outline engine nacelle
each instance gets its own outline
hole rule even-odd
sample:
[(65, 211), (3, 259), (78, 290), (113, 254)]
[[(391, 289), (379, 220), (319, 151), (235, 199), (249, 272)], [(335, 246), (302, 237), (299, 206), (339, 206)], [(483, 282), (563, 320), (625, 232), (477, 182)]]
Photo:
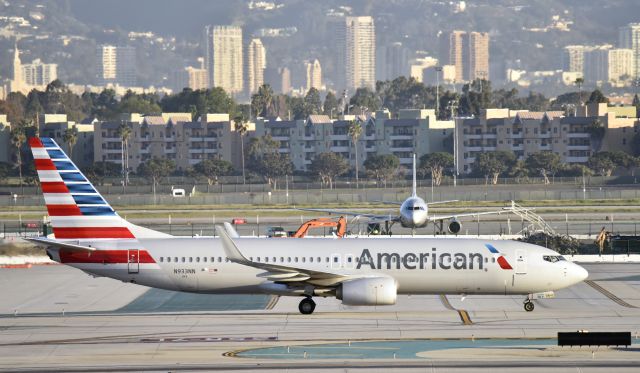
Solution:
[(344, 305), (362, 306), (391, 305), (396, 304), (397, 296), (397, 284), (394, 278), (386, 277), (372, 277), (370, 278), (364, 278), (356, 279), (344, 282), (338, 288), (336, 292), (336, 298), (341, 300)]
[(448, 226), (448, 231), (453, 234), (457, 234), (458, 233), (461, 231), (462, 225), (460, 221), (455, 218), (452, 218), (449, 223)]

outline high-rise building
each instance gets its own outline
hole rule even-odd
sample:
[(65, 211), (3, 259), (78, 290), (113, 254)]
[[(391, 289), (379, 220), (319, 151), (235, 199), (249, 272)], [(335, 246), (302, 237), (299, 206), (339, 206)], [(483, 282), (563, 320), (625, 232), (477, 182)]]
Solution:
[(361, 87), (375, 88), (375, 30), (373, 17), (368, 16), (361, 17), (346, 17), (345, 21), (344, 38), (344, 55), (345, 77), (346, 88), (354, 90)]
[(634, 67), (634, 71), (633, 78), (640, 78), (640, 23), (631, 23), (627, 25), (619, 28), (619, 48), (629, 49), (633, 50)]
[(619, 87), (625, 86), (630, 84), (635, 72), (634, 53), (632, 49), (612, 49), (608, 51), (608, 81), (611, 85)]
[(205, 58), (205, 62), (209, 77), (209, 87), (222, 87), (227, 93), (234, 94), (242, 92), (244, 87), (243, 82), (243, 68), (244, 70), (242, 35), (242, 28), (235, 26), (206, 26), (204, 32)]
[(305, 62), (306, 76), (306, 90), (308, 91), (312, 88), (319, 90), (323, 90), (322, 83), (322, 69), (319, 60), (315, 59), (314, 61), (309, 61)]
[(182, 69), (174, 72), (172, 88), (175, 92), (180, 92), (185, 88), (189, 88), (193, 90), (207, 89), (208, 85), (207, 78), (208, 80), (207, 70), (203, 68), (197, 68), (189, 66)]
[(469, 43), (469, 62), (466, 80), (471, 81), (478, 79), (489, 79), (489, 33), (471, 32), (468, 37)]
[(608, 72), (609, 74), (609, 52), (612, 48), (612, 45), (607, 44), (594, 47), (584, 53), (584, 80), (590, 84), (600, 85), (607, 82), (609, 79)]
[(248, 49), (248, 56), (247, 73), (248, 77), (247, 84), (247, 92), (250, 94), (256, 93), (259, 87), (264, 84), (264, 71), (266, 67), (266, 51), (260, 39), (254, 37), (249, 44)]
[(57, 64), (48, 64), (42, 63), (41, 59), (36, 59), (30, 64), (22, 65), (22, 70), (23, 80), (26, 85), (35, 86), (46, 86), (51, 82), (57, 79)]
[(291, 79), (290, 70), (286, 67), (276, 68), (272, 68), (274, 67), (265, 69), (265, 83), (270, 85), (275, 93), (279, 93), (288, 94), (291, 90)]
[(287, 67), (283, 67), (279, 69), (278, 70), (278, 71), (280, 79), (280, 89), (282, 93), (288, 94), (291, 90), (291, 73), (289, 68)]
[(381, 47), (378, 60), (376, 63), (379, 72), (376, 78), (380, 80), (392, 80), (401, 76), (407, 76), (409, 72), (409, 50), (400, 42), (396, 42), (382, 48)]
[(21, 61), (19, 55), (19, 50), (17, 44), (17, 40), (14, 46), (13, 71), (13, 79), (10, 85), (10, 92), (21, 92), (26, 89), (23, 81), (22, 66)]
[(102, 45), (97, 48), (98, 66), (98, 84), (102, 85), (113, 84), (118, 84), (124, 86), (136, 86), (136, 51), (134, 47), (107, 45)]
[(568, 72), (577, 72), (584, 73), (584, 58), (585, 52), (589, 51), (590, 47), (585, 46), (581, 45), (570, 45), (565, 47), (564, 47), (562, 60), (563, 64), (563, 71)]
[(440, 61), (442, 65), (454, 65), (456, 73), (456, 82), (471, 81), (477, 79), (489, 79), (489, 33), (473, 32), (468, 33), (464, 31), (454, 30), (449, 35), (448, 40), (444, 41), (444, 48), (441, 54), (446, 60)]

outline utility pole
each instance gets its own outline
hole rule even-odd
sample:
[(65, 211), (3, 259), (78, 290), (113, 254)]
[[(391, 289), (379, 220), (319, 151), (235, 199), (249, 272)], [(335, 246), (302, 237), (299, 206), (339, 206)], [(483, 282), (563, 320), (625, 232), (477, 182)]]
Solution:
[(436, 111), (435, 109), (436, 116), (436, 120), (438, 119), (439, 113), (439, 75), (443, 68), (441, 66), (437, 66), (435, 67), (436, 77)]

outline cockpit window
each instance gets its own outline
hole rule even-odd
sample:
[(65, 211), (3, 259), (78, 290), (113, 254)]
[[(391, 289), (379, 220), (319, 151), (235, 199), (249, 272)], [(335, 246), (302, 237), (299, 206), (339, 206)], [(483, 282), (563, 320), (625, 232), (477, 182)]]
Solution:
[(564, 257), (560, 255), (554, 256), (545, 255), (544, 257), (543, 255), (543, 260), (553, 263), (560, 261), (564, 261), (565, 259)]
[(417, 211), (422, 210), (424, 209), (420, 206), (409, 206), (406, 208), (410, 211)]

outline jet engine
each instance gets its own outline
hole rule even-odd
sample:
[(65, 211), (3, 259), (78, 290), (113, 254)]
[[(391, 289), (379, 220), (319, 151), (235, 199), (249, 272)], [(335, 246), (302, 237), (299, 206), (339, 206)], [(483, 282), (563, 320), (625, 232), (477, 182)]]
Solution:
[(372, 277), (370, 278), (361, 278), (343, 282), (337, 289), (336, 294), (336, 298), (343, 301), (341, 302), (346, 305), (361, 306), (391, 305), (395, 304), (397, 299), (397, 284), (394, 278), (386, 277)]
[(462, 227), (462, 225), (460, 221), (455, 218), (452, 218), (449, 222), (448, 227), (448, 231), (453, 234), (458, 234), (460, 231)]

